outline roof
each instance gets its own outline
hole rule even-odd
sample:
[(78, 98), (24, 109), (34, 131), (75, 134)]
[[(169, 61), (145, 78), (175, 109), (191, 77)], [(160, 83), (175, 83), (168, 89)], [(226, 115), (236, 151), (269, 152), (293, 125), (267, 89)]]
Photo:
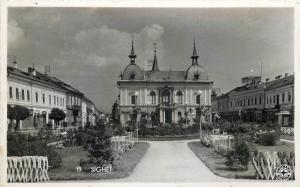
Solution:
[(145, 80), (151, 80), (155, 81), (160, 80), (185, 80), (185, 71), (144, 71)]
[(70, 85), (64, 82), (56, 77), (54, 77), (40, 73), (41, 72), (36, 72), (36, 77), (39, 77), (41, 79), (45, 79), (43, 80), (49, 81), (57, 85), (58, 85), (69, 92), (80, 95), (84, 95), (83, 93), (74, 88)]
[(265, 89), (266, 91), (275, 89), (281, 87), (288, 85), (290, 85), (294, 84), (294, 75), (290, 75), (283, 78), (279, 79), (277, 79), (273, 80), (266, 84), (266, 88)]
[[(39, 76), (33, 76), (29, 74), (31, 73), (26, 72), (16, 68), (9, 66), (7, 68), (8, 73), (8, 77), (10, 74), (27, 79), (31, 81), (34, 81), (42, 83), (49, 86), (55, 87), (61, 89), (63, 89), (60, 86)], [(40, 74), (39, 72), (35, 72), (37, 73), (36, 75)]]

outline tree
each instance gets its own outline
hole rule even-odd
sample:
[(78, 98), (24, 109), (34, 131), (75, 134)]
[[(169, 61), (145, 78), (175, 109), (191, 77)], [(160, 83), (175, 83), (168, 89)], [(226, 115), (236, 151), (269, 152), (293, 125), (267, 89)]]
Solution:
[(7, 105), (7, 115), (8, 119), (12, 120), (16, 120), (15, 131), (20, 128), (20, 126), (19, 128), (20, 122), (21, 120), (25, 120), (26, 118), (30, 116), (30, 113), (28, 108), (18, 105), (14, 105), (16, 106), (12, 107), (9, 105)]
[(91, 165), (92, 166), (99, 166), (101, 167), (109, 164), (113, 164), (113, 154), (111, 144), (112, 129), (109, 127), (105, 126), (104, 121), (103, 122), (102, 120), (97, 122), (95, 126), (91, 128), (88, 132), (89, 136), (89, 138), (86, 143), (87, 143), (88, 150), (89, 154), (89, 159), (85, 161), (83, 159), (80, 163), (81, 167), (82, 166), (84, 171), (86, 171), (90, 172)]
[(57, 108), (53, 108), (50, 113), (49, 115), (49, 119), (53, 119), (55, 122), (56, 128), (59, 122), (60, 121), (64, 120), (66, 116), (66, 114), (61, 109)]

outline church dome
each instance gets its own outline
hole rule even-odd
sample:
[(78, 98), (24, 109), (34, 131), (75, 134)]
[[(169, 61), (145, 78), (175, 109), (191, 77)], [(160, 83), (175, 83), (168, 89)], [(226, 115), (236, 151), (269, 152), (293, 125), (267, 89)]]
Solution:
[(130, 64), (126, 66), (128, 67), (125, 68), (122, 77), (123, 75), (123, 80), (143, 80), (143, 78), (144, 78), (142, 69), (137, 65), (133, 63)]
[(200, 65), (198, 64), (194, 64), (192, 65), (187, 69), (186, 74), (186, 79), (189, 80), (208, 80), (208, 75), (207, 71)]

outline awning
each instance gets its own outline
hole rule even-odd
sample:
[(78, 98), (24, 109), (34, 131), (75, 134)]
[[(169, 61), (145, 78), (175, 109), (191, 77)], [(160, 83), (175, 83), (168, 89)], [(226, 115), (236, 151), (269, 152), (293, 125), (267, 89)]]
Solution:
[(277, 115), (288, 115), (292, 114), (288, 111), (279, 111), (281, 112), (274, 114)]

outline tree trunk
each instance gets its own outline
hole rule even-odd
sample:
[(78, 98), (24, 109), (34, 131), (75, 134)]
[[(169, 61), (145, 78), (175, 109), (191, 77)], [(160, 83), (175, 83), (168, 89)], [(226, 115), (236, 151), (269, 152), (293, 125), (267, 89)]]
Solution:
[(19, 130), (20, 121), (18, 120), (16, 120), (15, 131), (15, 133), (18, 129)]

